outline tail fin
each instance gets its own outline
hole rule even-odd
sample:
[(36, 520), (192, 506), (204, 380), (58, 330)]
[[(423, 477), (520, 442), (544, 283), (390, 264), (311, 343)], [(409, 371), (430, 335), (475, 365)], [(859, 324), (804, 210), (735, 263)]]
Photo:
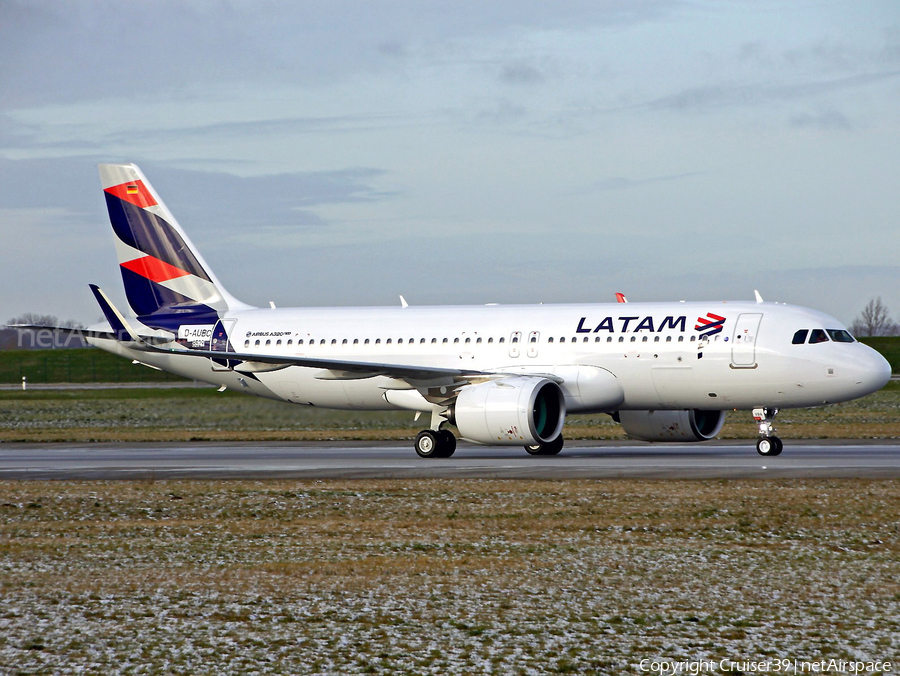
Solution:
[(133, 164), (100, 164), (99, 169), (112, 227), (115, 235), (118, 259), (129, 306), (142, 321), (151, 325), (167, 323), (147, 321), (148, 316), (155, 314), (159, 320), (172, 313), (178, 314), (184, 324), (190, 315), (209, 318), (236, 307), (247, 307), (227, 293), (137, 166)]

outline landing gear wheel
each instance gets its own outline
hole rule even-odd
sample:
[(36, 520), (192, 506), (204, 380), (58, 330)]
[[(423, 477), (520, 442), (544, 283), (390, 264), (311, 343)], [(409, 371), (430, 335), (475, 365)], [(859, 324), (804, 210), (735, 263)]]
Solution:
[(783, 449), (783, 443), (780, 438), (772, 436), (773, 437), (764, 437), (758, 440), (757, 445), (757, 450), (760, 455), (765, 456), (776, 456), (780, 455)]
[(420, 457), (427, 458), (448, 458), (452, 456), (456, 449), (456, 437), (448, 430), (441, 430), (437, 431), (429, 430), (423, 430), (417, 436), (415, 442), (415, 450)]
[(525, 446), (525, 450), (532, 455), (542, 455), (546, 456), (551, 455), (556, 455), (562, 450), (564, 443), (563, 435), (561, 435), (550, 441), (535, 445), (531, 445)]
[(424, 430), (419, 432), (415, 440), (415, 450), (420, 457), (426, 458), (439, 457), (439, 451), (441, 444), (439, 443), (437, 433), (431, 430)]
[(772, 439), (775, 443), (776, 449), (773, 455), (780, 455), (782, 451), (784, 446), (783, 442), (780, 438), (776, 437), (772, 437)]
[(438, 444), (438, 453), (436, 457), (447, 458), (451, 457), (455, 453), (457, 442), (456, 437), (448, 430), (441, 430), (437, 432)]

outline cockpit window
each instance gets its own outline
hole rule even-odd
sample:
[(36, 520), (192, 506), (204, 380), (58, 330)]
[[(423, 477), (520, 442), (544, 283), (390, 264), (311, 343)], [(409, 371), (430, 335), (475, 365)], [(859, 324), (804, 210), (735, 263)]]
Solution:
[(812, 344), (826, 342), (830, 341), (826, 333), (824, 329), (813, 329), (810, 338), (809, 343)]
[(850, 343), (855, 342), (853, 337), (848, 331), (840, 329), (828, 329), (827, 332), (831, 338), (834, 342), (843, 343)]
[(803, 329), (795, 332), (792, 340), (792, 344), (796, 345), (805, 344), (806, 340), (809, 330)]

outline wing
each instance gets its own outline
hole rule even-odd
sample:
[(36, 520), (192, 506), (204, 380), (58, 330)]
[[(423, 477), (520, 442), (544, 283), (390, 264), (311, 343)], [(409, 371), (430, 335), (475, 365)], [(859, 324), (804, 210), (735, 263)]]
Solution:
[(145, 344), (139, 349), (159, 353), (202, 357), (224, 361), (229, 360), (244, 362), (248, 370), (253, 370), (256, 364), (284, 368), (290, 366), (324, 369), (349, 374), (358, 378), (369, 378), (381, 375), (414, 381), (424, 381), (444, 378), (465, 379), (477, 377), (489, 377), (493, 374), (476, 370), (460, 369), (373, 362), (367, 362), (278, 355), (264, 355), (235, 352), (166, 348)]

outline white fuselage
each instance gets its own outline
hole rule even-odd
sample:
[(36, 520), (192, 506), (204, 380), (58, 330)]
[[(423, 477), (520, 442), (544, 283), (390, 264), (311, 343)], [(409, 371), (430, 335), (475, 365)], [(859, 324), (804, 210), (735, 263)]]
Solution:
[[(880, 389), (891, 373), (888, 364), (877, 352), (858, 342), (791, 343), (797, 330), (844, 329), (836, 319), (817, 311), (775, 303), (711, 302), (368, 308), (313, 308), (253, 309), (228, 312), (221, 320), (230, 338), (229, 350), (243, 354), (276, 355), (503, 373), (550, 375), (560, 382), (569, 412), (678, 409), (748, 409), (756, 407), (807, 407), (854, 399)], [(91, 342), (105, 349), (190, 378), (262, 396), (301, 404), (344, 409), (396, 409), (429, 410), (429, 404), (413, 388), (449, 385), (452, 379), (415, 383), (382, 375), (358, 377), (331, 369), (291, 366), (274, 369), (249, 362), (233, 371), (203, 357), (138, 351), (111, 340), (92, 338)], [(180, 343), (187, 348), (208, 349), (212, 326), (180, 330)], [(721, 331), (704, 337), (703, 317), (724, 318)]]

